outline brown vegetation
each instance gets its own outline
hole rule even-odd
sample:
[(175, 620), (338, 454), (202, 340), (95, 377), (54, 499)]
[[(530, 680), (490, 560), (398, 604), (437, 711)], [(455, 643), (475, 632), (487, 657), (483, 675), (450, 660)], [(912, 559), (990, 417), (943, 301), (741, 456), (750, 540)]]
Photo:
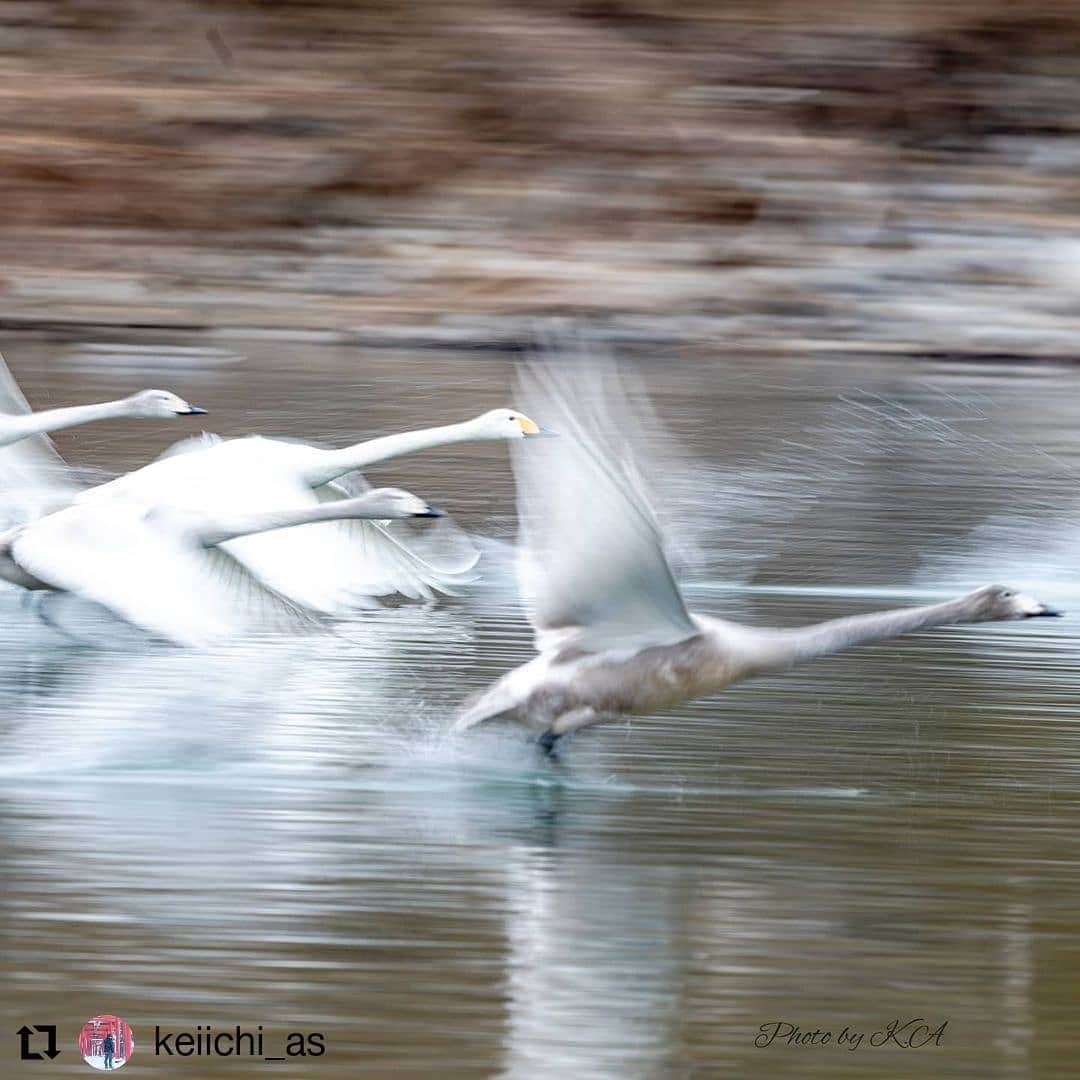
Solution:
[(1075, 176), (1080, 17), (1059, 5), (879, 3), (668, 3), (640, 0), (297, 2), (271, 0), (42, 0), (0, 6), (0, 297), (8, 324), (71, 322), (292, 326), (344, 331), (454, 319), (480, 334), (498, 318), (559, 309), (655, 323), (658, 318), (745, 340), (869, 342), (897, 347), (1061, 352), (1073, 328), (1070, 300), (1080, 283), (1070, 245), (1080, 191)]

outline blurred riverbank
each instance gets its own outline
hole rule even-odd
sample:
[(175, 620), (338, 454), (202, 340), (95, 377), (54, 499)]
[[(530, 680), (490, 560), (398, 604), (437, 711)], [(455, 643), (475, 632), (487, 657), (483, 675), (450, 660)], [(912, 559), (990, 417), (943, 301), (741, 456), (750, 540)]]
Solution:
[(668, 4), (645, 0), (538, 3), (288, 3), (101, 0), (93, 3), (34, 3), (0, 6), (0, 330), (67, 334), (135, 328), (365, 344), (506, 342), (526, 335), (534, 317), (557, 312), (598, 320), (626, 336), (701, 341), (730, 350), (887, 352), (925, 356), (1072, 356), (1080, 295), (1079, 11), (1048, 3)]

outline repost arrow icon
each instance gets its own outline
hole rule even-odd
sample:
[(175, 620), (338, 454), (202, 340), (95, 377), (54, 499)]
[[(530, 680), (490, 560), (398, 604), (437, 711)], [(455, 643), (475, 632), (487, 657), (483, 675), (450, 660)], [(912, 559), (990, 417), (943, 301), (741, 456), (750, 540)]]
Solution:
[[(34, 1060), (40, 1060), (45, 1056), (51, 1059), (55, 1059), (61, 1051), (57, 1048), (57, 1030), (55, 1025), (34, 1025), (32, 1028), (24, 1024), (17, 1032), (20, 1037), (20, 1059), (25, 1061)], [(47, 1035), (48, 1047), (42, 1052), (30, 1050), (30, 1039), (35, 1033)]]
[(55, 1025), (35, 1025), (36, 1032), (47, 1034), (48, 1038), (48, 1047), (44, 1052), (49, 1059), (55, 1059), (61, 1051), (56, 1046), (57, 1038), (57, 1030)]
[(41, 1060), (42, 1054), (30, 1051), (30, 1037), (34, 1034), (34, 1030), (24, 1024), (17, 1032), (20, 1037), (20, 1059), (25, 1061), (28, 1060)]

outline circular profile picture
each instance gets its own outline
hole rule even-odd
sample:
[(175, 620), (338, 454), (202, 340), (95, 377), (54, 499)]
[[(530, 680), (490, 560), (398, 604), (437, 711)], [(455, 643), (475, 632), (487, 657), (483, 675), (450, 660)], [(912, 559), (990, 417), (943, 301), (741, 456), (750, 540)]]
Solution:
[(79, 1037), (79, 1050), (87, 1064), (98, 1071), (111, 1071), (120, 1068), (129, 1061), (134, 1050), (134, 1040), (131, 1028), (122, 1018), (109, 1014), (100, 1014), (87, 1021), (82, 1028)]

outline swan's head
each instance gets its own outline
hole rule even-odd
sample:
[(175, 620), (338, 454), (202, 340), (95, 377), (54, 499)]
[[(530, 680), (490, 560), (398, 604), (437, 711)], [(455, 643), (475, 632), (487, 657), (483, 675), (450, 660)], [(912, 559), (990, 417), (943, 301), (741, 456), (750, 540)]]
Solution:
[(445, 516), (443, 511), (434, 508), (417, 496), (401, 489), (391, 488), (377, 488), (349, 501), (355, 516), (374, 519), (396, 519), (416, 517), (440, 517)]
[(1035, 617), (1056, 617), (1064, 613), (1051, 608), (1028, 595), (1006, 586), (990, 585), (975, 591), (969, 597), (973, 613), (970, 621), (1014, 620)]
[(553, 434), (543, 430), (531, 419), (519, 411), (511, 409), (495, 409), (485, 413), (468, 423), (474, 438), (496, 440), (525, 438)]
[(126, 400), (129, 415), (136, 418), (169, 418), (181, 415), (205, 414), (206, 410), (193, 405), (171, 392), (153, 389), (147, 389), (133, 395)]

